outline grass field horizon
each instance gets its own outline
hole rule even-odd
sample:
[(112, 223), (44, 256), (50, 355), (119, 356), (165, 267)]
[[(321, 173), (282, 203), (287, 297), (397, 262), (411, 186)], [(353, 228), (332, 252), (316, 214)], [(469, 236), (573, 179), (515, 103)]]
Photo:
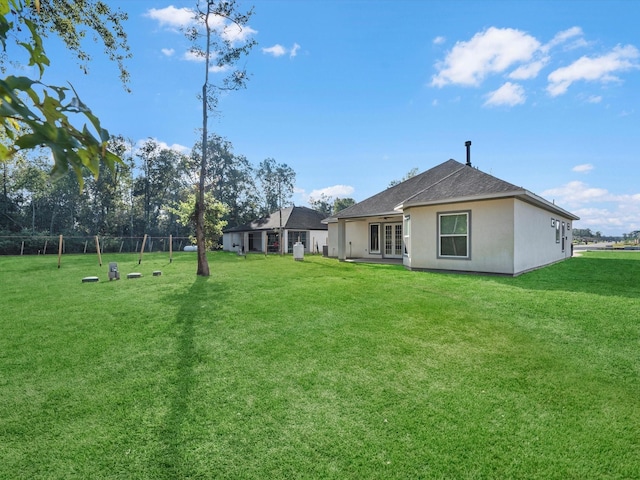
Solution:
[[(400, 266), (344, 263), (314, 255), (296, 263), (291, 256), (237, 255), (220, 252), (210, 254), (211, 277), (197, 277), (195, 253), (177, 252), (171, 264), (167, 253), (145, 254), (140, 265), (136, 254), (104, 254), (101, 267), (95, 255), (65, 255), (58, 270), (56, 255), (0, 258), (0, 478), (127, 478), (324, 478), (328, 479), (483, 478), (640, 478), (640, 252), (592, 252), (515, 278), (411, 272)], [(108, 282), (108, 262), (118, 262), (122, 280)], [(98, 283), (80, 283), (85, 276), (99, 276)], [(126, 279), (129, 272), (142, 272), (142, 278)]]

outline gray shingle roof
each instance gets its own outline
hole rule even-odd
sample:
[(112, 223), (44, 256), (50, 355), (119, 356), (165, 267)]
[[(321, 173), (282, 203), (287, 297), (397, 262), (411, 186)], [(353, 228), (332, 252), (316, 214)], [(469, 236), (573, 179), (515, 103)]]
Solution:
[[(283, 228), (289, 230), (327, 230), (327, 225), (320, 222), (326, 217), (318, 211), (305, 207), (293, 207), (287, 207), (272, 213), (268, 216), (257, 219), (249, 223), (242, 225), (225, 229), (224, 232), (241, 232), (261, 230), (272, 230), (277, 229), (282, 225)], [(280, 219), (280, 212), (283, 214)]]
[(578, 220), (578, 218), (543, 199), (520, 187), (487, 174), (475, 168), (451, 159), (341, 211), (325, 222), (335, 221), (340, 218), (348, 218), (398, 214), (405, 208), (412, 206), (473, 200), (511, 196), (517, 197), (548, 209), (560, 212)]

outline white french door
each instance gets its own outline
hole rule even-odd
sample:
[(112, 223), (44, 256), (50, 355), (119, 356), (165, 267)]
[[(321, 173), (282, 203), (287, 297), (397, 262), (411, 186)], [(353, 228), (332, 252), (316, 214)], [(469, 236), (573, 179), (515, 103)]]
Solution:
[(403, 238), (402, 223), (391, 223), (389, 224), (384, 224), (384, 257), (389, 258), (402, 258)]

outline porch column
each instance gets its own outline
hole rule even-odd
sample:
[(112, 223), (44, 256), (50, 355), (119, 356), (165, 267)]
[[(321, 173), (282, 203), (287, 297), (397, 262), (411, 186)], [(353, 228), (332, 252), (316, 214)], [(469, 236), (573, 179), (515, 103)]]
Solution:
[(338, 250), (338, 260), (342, 261), (346, 260), (346, 223), (344, 219), (338, 219), (338, 232), (337, 236)]

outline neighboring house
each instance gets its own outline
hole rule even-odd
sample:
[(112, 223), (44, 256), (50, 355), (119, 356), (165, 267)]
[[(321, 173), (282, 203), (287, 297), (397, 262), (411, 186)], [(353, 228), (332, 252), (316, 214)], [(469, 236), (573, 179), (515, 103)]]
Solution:
[(412, 270), (449, 271), (517, 275), (570, 257), (572, 253), (572, 222), (580, 218), (548, 201), (522, 188), (501, 180), (472, 167), (468, 159), (466, 165), (451, 159), (403, 182), (341, 211), (324, 221), (329, 227), (328, 255), (343, 261), (350, 259), (391, 259)]
[(280, 253), (280, 232), (282, 231), (283, 246), (285, 246), (284, 253), (293, 253), (293, 244), (299, 241), (305, 245), (304, 253), (315, 253), (322, 252), (323, 248), (327, 244), (328, 226), (321, 221), (326, 217), (319, 212), (306, 207), (293, 207), (282, 208), (266, 217), (261, 218), (244, 225), (225, 229), (223, 233), (223, 249), (226, 251), (276, 253)]

